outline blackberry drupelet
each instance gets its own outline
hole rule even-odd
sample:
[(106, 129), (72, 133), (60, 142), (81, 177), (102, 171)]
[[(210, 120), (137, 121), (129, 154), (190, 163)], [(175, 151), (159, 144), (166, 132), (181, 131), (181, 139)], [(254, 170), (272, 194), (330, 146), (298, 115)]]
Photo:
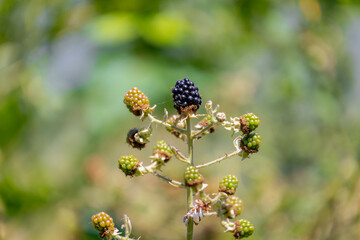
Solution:
[(243, 115), (240, 117), (240, 129), (244, 134), (248, 134), (257, 128), (260, 122), (260, 121), (257, 116), (252, 113), (248, 113)]
[(233, 236), (237, 239), (239, 239), (251, 236), (252, 235), (254, 231), (254, 227), (252, 223), (246, 220), (242, 219), (240, 220), (236, 220), (235, 223), (235, 228), (233, 232)]
[(247, 134), (241, 139), (240, 144), (240, 146), (244, 152), (249, 153), (254, 153), (258, 152), (259, 146), (260, 148), (261, 139), (260, 135), (256, 133), (249, 133), (251, 134)]
[(174, 88), (172, 88), (174, 107), (178, 112), (179, 114), (184, 113), (194, 113), (194, 115), (199, 108), (202, 102), (201, 96), (200, 95), (198, 91), (198, 87), (195, 86), (194, 83), (187, 78), (183, 78), (185, 79), (179, 80), (177, 81)]
[(118, 160), (119, 164), (119, 169), (121, 169), (125, 174), (126, 175), (134, 176), (139, 165), (139, 161), (132, 155), (128, 156), (123, 156)]
[(189, 186), (198, 185), (196, 184), (201, 184), (204, 180), (204, 178), (194, 166), (188, 166), (185, 173), (185, 183)]
[(236, 189), (238, 186), (238, 180), (235, 176), (231, 175), (229, 175), (225, 177), (220, 181), (218, 191), (220, 192), (224, 192), (230, 195), (232, 195), (235, 193)]

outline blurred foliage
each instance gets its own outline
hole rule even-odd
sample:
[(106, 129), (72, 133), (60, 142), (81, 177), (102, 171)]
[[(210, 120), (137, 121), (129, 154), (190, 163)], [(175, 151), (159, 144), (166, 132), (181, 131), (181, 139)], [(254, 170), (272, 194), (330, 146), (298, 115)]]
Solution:
[[(253, 222), (256, 229), (252, 239), (360, 239), (360, 108), (360, 46), (360, 8), (357, 0), (301, 0), (295, 1), (261, 0), (256, 1), (238, 0), (190, 1), (100, 0), (34, 1), (1, 0), (0, 8), (0, 239), (99, 239), (89, 223), (91, 214), (103, 210), (114, 216), (116, 224), (121, 225), (121, 216), (125, 213), (131, 218), (136, 236), (146, 239), (183, 239), (186, 230), (181, 221), (185, 208), (185, 193), (149, 176), (127, 179), (116, 167), (118, 156), (133, 153), (145, 162), (153, 147), (137, 152), (124, 143), (128, 128), (146, 125), (130, 114), (122, 103), (123, 94), (135, 85), (148, 95), (152, 104), (157, 104), (156, 114), (160, 116), (164, 106), (173, 114), (170, 89), (179, 78), (188, 77), (196, 83), (204, 101), (211, 99), (228, 115), (235, 116), (252, 111), (261, 118), (260, 132), (263, 143), (259, 153), (244, 163), (234, 158), (217, 167), (211, 167), (203, 173), (213, 192), (222, 177), (230, 173), (240, 178), (238, 195), (245, 203), (243, 217)], [(220, 130), (196, 143), (195, 157), (197, 162), (209, 161), (231, 150), (232, 136)], [(232, 239), (230, 234), (225, 234), (215, 218), (207, 218), (196, 228), (195, 239)], [(185, 166), (173, 160), (163, 172), (181, 180)], [(186, 147), (159, 127), (152, 138), (154, 142), (162, 138), (175, 145)]]

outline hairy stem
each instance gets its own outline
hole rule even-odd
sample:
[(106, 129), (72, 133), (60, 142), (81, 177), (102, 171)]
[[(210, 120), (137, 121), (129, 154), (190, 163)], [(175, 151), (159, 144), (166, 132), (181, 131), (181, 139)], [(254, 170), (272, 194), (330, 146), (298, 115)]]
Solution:
[(172, 186), (176, 187), (180, 187), (184, 188), (186, 187), (184, 183), (177, 181), (162, 175), (156, 172), (152, 171), (151, 173), (156, 176), (164, 180), (170, 184)]
[[(191, 135), (191, 125), (190, 118), (188, 115), (188, 118), (186, 120), (186, 130), (188, 149), (188, 158), (191, 166), (194, 166), (193, 151), (193, 139)], [(187, 211), (189, 211), (192, 206), (193, 202), (193, 189), (190, 187), (188, 187), (187, 190)], [(193, 238), (193, 221), (191, 217), (188, 222), (187, 229), (187, 240), (192, 240)]]
[(241, 150), (237, 150), (229, 154), (227, 154), (221, 157), (210, 162), (206, 163), (196, 166), (195, 166), (197, 169), (209, 166), (213, 164), (218, 163), (222, 161), (238, 154), (242, 151)]

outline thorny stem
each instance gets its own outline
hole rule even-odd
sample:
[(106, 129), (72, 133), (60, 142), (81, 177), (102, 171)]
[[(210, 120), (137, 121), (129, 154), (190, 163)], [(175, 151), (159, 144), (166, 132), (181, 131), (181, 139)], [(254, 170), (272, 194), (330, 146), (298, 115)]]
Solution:
[(211, 124), (204, 128), (193, 134), (192, 136), (194, 139), (197, 135), (198, 136), (202, 134), (211, 128), (214, 124), (212, 122)]
[(165, 127), (169, 127), (180, 132), (181, 133), (186, 133), (186, 130), (172, 125), (157, 119), (153, 116), (150, 114), (148, 114), (148, 116), (151, 120), (151, 122), (153, 122), (164, 125)]
[(222, 161), (235, 155), (237, 155), (243, 150), (237, 150), (229, 154), (224, 155), (224, 156), (214, 160), (210, 162), (205, 163), (197, 166), (194, 167), (198, 169), (201, 168), (206, 167), (216, 163), (218, 163)]
[[(188, 149), (188, 158), (191, 166), (194, 166), (193, 151), (193, 139), (191, 135), (191, 126), (190, 117), (188, 116), (186, 120), (186, 130)], [(187, 212), (189, 211), (192, 206), (193, 202), (193, 189), (190, 187), (188, 187), (187, 190)], [(187, 229), (187, 240), (192, 240), (193, 238), (193, 221), (191, 217), (188, 222)]]

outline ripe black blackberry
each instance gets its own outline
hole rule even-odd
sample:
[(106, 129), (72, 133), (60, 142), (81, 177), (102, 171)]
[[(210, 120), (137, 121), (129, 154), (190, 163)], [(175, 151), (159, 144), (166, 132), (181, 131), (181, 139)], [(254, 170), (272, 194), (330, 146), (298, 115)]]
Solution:
[(184, 113), (194, 113), (194, 115), (199, 108), (202, 102), (201, 96), (200, 95), (198, 91), (198, 87), (195, 86), (194, 83), (187, 78), (183, 78), (185, 79), (179, 80), (177, 81), (174, 88), (172, 88), (174, 107), (178, 112), (179, 114)]

